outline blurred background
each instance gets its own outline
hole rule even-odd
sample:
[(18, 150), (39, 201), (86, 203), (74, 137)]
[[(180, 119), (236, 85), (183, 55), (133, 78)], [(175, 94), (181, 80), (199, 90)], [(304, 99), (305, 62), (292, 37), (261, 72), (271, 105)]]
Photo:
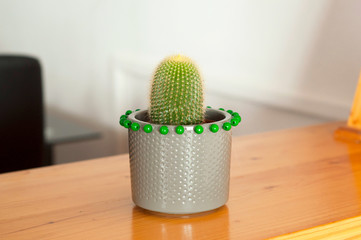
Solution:
[[(127, 152), (127, 132), (118, 125), (119, 116), (129, 109), (148, 108), (149, 88), (153, 70), (164, 57), (180, 53), (191, 57), (199, 66), (205, 82), (205, 104), (217, 108), (221, 107), (238, 111), (242, 117), (242, 124), (233, 131), (236, 136), (347, 119), (360, 72), (361, 60), (361, 0), (259, 0), (189, 1), (141, 0), (135, 1), (117, 0), (0, 0), (0, 54), (25, 54), (38, 58), (41, 64), (44, 104), (46, 113), (92, 130), (98, 137), (86, 140), (63, 142), (54, 145), (53, 153), (56, 164), (118, 154)], [(48, 135), (53, 133), (51, 129), (45, 129)]]

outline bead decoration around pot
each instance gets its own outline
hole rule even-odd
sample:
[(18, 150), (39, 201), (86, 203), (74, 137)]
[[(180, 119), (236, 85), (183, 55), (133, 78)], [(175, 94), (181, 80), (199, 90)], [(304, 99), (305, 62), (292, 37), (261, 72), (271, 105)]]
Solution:
[[(225, 111), (224, 108), (219, 108), (218, 110), (227, 112), (227, 113), (231, 115), (231, 120), (230, 118), (229, 122), (224, 123), (221, 127), (223, 130), (227, 131), (231, 130), (232, 127), (236, 127), (241, 121), (242, 120), (239, 114), (230, 110)], [(139, 129), (135, 124), (133, 128), (132, 126), (133, 121), (127, 122), (129, 121), (128, 116), (133, 113), (141, 111), (140, 109), (136, 109), (134, 112), (131, 110), (127, 110), (125, 114), (120, 117), (119, 124), (124, 127), (132, 129), (134, 131), (138, 131)], [(147, 133), (151, 133), (154, 129), (154, 125), (160, 125), (158, 124), (153, 124), (148, 122), (148, 124), (143, 127), (143, 131)], [(198, 125), (194, 126), (194, 131), (198, 134), (202, 134), (204, 130), (203, 124)], [(183, 125), (180, 125), (170, 130), (174, 130), (177, 134), (183, 134), (184, 130), (184, 126), (188, 126), (187, 125), (181, 126)], [(159, 132), (163, 135), (169, 134), (168, 133), (170, 129), (166, 126), (162, 126), (160, 127), (159, 128)], [(219, 130), (219, 126), (215, 124), (212, 124), (208, 126), (208, 128), (211, 132), (215, 133)], [(210, 109), (213, 109), (209, 106), (207, 106), (206, 111)]]

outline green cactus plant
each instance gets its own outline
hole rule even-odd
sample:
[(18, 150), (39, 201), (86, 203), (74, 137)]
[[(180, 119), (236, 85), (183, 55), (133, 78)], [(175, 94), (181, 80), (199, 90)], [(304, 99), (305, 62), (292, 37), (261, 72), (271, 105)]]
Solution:
[(203, 83), (199, 72), (196, 66), (189, 57), (181, 55), (176, 55), (164, 59), (157, 68), (154, 75), (152, 85), (151, 92), (149, 113), (150, 121), (157, 124), (180, 125), (185, 125), (202, 123), (204, 121), (203, 90)]

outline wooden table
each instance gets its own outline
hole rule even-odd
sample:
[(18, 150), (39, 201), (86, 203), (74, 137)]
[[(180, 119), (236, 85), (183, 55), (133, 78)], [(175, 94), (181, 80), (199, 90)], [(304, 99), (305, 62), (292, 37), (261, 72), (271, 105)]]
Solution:
[[(316, 239), (333, 239), (329, 236), (349, 236), (354, 237), (361, 233), (361, 217), (355, 217), (361, 214), (361, 145), (354, 143), (347, 143), (338, 142), (333, 139), (333, 132), (342, 123), (331, 123), (322, 125), (233, 138), (230, 198), (228, 204), (211, 214), (188, 218), (168, 218), (152, 215), (133, 205), (131, 201), (128, 156), (123, 155), (69, 164), (41, 168), (0, 175), (0, 239), (12, 240), (31, 239), (88, 239), (254, 239), (263, 239), (306, 229), (297, 233), (281, 237), (278, 239), (309, 239), (312, 235)], [(328, 225), (323, 225), (336, 221), (341, 221)]]

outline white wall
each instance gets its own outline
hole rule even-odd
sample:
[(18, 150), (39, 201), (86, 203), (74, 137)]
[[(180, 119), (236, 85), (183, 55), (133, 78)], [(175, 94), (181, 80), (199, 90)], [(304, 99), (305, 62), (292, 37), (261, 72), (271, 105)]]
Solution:
[(314, 0), (197, 1), (186, 0), (182, 1), (142, 0), (137, 1), (95, 0), (0, 0), (0, 53), (28, 53), (39, 57), (43, 63), (46, 103), (49, 108), (72, 115), (99, 127), (104, 131), (105, 138), (92, 148), (100, 156), (126, 150), (126, 145), (119, 149), (119, 142), (125, 142), (124, 132), (117, 127), (118, 116), (129, 108), (146, 107), (149, 82), (152, 70), (164, 56), (181, 52), (195, 59), (203, 72), (207, 89), (207, 101), (212, 101), (213, 96), (227, 95), (234, 106), (234, 99), (246, 98), (250, 100), (337, 119), (345, 119), (351, 104), (360, 69), (361, 59), (361, 0)]
[[(139, 54), (132, 64), (133, 71), (145, 57), (156, 56), (142, 66), (154, 66), (155, 59), (177, 51), (188, 53), (197, 60), (204, 74), (209, 91), (246, 97), (251, 99), (301, 111), (333, 118), (346, 119), (360, 71), (361, 57), (361, 31), (361, 20), (359, 12), (361, 8), (361, 1), (283, 1), (261, 1), (214, 1), (200, 2), (184, 1), (174, 4), (157, 1), (143, 5), (139, 10), (145, 22), (139, 27), (143, 40), (135, 54)], [(121, 62), (130, 64), (130, 57), (124, 57)], [(149, 75), (150, 71), (138, 71), (138, 75), (144, 73)]]

